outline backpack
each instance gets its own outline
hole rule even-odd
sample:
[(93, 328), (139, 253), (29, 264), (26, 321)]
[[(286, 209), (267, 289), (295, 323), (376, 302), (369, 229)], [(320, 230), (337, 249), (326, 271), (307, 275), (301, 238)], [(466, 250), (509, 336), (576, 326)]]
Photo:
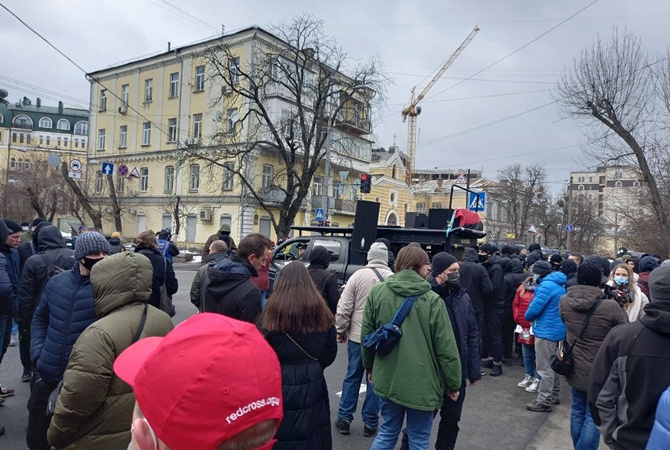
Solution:
[(49, 280), (54, 276), (67, 270), (55, 264), (51, 264), (48, 268), (48, 269), (40, 290), (39, 293), (38, 299), (40, 298), (45, 287)]

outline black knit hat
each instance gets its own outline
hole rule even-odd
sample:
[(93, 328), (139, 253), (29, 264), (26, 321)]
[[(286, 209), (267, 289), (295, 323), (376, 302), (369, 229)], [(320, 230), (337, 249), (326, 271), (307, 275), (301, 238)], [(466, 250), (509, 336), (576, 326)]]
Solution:
[(479, 246), (479, 250), (485, 252), (490, 255), (493, 254), (498, 251), (498, 249), (495, 245), (488, 243), (482, 244), (484, 245)]
[(454, 263), (458, 262), (456, 258), (452, 255), (448, 253), (444, 252), (440, 252), (434, 255), (431, 263), (432, 267), (432, 273), (434, 277), (442, 273)]
[(18, 223), (14, 221), (9, 219), (5, 219), (4, 221), (11, 234), (18, 232), (23, 232), (22, 228)]
[(536, 261), (531, 267), (531, 272), (538, 275), (542, 277), (551, 273), (552, 272), (552, 268), (551, 264), (547, 261), (543, 260)]
[(550, 263), (552, 266), (554, 270), (560, 270), (561, 263), (563, 262), (563, 258), (558, 254), (552, 254), (550, 258)]
[(46, 219), (38, 217), (39, 218), (35, 218), (31, 223), (30, 226), (33, 227), (37, 226), (40, 222), (46, 222)]
[(602, 278), (602, 269), (600, 265), (595, 263), (596, 262), (588, 261), (579, 265), (577, 269), (577, 278), (578, 284), (596, 287), (600, 286)]

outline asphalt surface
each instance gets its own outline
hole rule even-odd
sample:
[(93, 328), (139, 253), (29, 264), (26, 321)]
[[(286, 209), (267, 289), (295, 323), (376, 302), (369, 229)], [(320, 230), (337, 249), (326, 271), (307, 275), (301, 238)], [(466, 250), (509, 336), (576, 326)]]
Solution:
[[(523, 369), (518, 366), (504, 366), (504, 375), (495, 379), (486, 375), (477, 386), (467, 388), (466, 398), (457, 448), (463, 450), (490, 449), (525, 450), (559, 450), (572, 448), (569, 430), (570, 395), (568, 385), (564, 381), (561, 396), (561, 405), (554, 407), (552, 414), (527, 412), (524, 405), (534, 400), (534, 395), (515, 386), (523, 376)], [(0, 366), (0, 384), (16, 389), (16, 395), (7, 398), (0, 410), (0, 424), (6, 428), (6, 434), (0, 437), (0, 450), (25, 449), (25, 431), (28, 415), (26, 406), (29, 395), (29, 383), (21, 383), (20, 376), (22, 371), (17, 347), (10, 347)], [(179, 323), (197, 311), (189, 302), (188, 294), (197, 264), (180, 264), (175, 266), (180, 288), (174, 299), (177, 312), (174, 323)], [(347, 365), (346, 345), (340, 345), (336, 361), (325, 372), (328, 387), (331, 393), (331, 413), (332, 423), (336, 418), (340, 392)], [(351, 435), (343, 436), (333, 429), (333, 448), (337, 450), (357, 450), (369, 449), (374, 438), (363, 437), (363, 425), (358, 412), (351, 426)], [(433, 428), (433, 443), (437, 428), (437, 420)]]

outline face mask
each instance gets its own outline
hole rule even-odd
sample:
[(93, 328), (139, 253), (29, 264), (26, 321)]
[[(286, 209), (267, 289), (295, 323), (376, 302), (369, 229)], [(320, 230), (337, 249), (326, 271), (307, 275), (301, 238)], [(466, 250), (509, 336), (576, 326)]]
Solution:
[(447, 274), (447, 283), (448, 283), (454, 286), (458, 286), (460, 283), (460, 272), (453, 272)]
[(536, 282), (538, 281), (539, 277), (539, 275), (537, 274), (533, 274), (533, 281)]
[(29, 231), (29, 227), (25, 226), (23, 228), (22, 226), (22, 231), (26, 232)]
[[(145, 422), (149, 429), (154, 445), (154, 450), (158, 450), (158, 442), (154, 431), (151, 426), (145, 418), (141, 419)], [(133, 449), (132, 444), (132, 439), (128, 446), (127, 450), (131, 450)], [(134, 428), (131, 424), (131, 437), (134, 430)]]
[(82, 265), (89, 271), (91, 271), (92, 267), (103, 259), (104, 258), (95, 259), (84, 257), (83, 260)]
[(614, 276), (614, 282), (618, 285), (627, 285), (629, 284), (629, 280), (628, 277), (618, 276)]
[(479, 254), (478, 255), (478, 259), (480, 263), (482, 263), (486, 262), (489, 258), (488, 254), (483, 254), (485, 255)]

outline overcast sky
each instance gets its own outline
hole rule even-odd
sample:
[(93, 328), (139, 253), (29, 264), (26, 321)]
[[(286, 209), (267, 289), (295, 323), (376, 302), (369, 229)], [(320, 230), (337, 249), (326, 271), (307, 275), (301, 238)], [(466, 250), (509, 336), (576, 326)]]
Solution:
[[(589, 4), (592, 0), (543, 1), (517, 0), (424, 1), (370, 0), (325, 2), (238, 0), (169, 0), (173, 4), (202, 21), (194, 20), (159, 0), (5, 0), (1, 1), (87, 71), (95, 71), (125, 60), (166, 49), (168, 40), (175, 47), (208, 37), (219, 31), (223, 23), (228, 32), (254, 24), (265, 26), (308, 12), (326, 21), (326, 29), (353, 58), (366, 59), (378, 53), (394, 83), (389, 87), (388, 106), (375, 130), (376, 146), (391, 146), (394, 134), (401, 149), (406, 149), (407, 124), (402, 122), (400, 110), (408, 102), (412, 86), (419, 84), (419, 91), (428, 81), (426, 77), (444, 62), (477, 23), (482, 30), (432, 90), (419, 118), (420, 139), (417, 151), (417, 168), (483, 168), (485, 177), (496, 178), (498, 170), (511, 163), (538, 163), (546, 166), (553, 189), (557, 189), (568, 180), (570, 170), (584, 170), (579, 144), (585, 140), (575, 122), (561, 117), (555, 104), (485, 127), (478, 127), (553, 102), (552, 91), (560, 74), (586, 46), (590, 46), (599, 34), (609, 38), (615, 25), (640, 35), (651, 53), (663, 51), (668, 44), (669, 0), (600, 0), (574, 18), (511, 57), (454, 88), (448, 88), (512, 52)], [(55, 104), (60, 97), (67, 105), (87, 106), (89, 87), (83, 73), (0, 8), (0, 37), (4, 43), (0, 76), (0, 87), (9, 90), (12, 102), (25, 95), (33, 99), (39, 95), (46, 104)]]

